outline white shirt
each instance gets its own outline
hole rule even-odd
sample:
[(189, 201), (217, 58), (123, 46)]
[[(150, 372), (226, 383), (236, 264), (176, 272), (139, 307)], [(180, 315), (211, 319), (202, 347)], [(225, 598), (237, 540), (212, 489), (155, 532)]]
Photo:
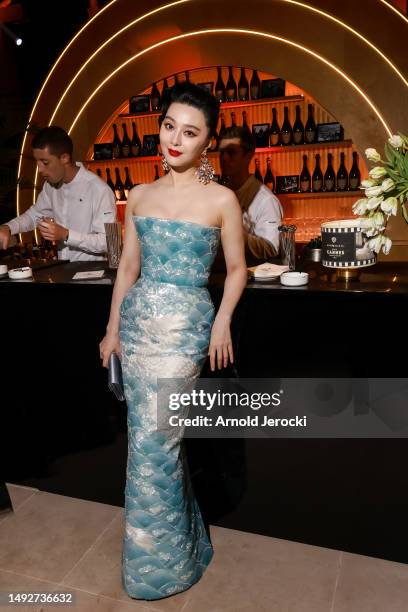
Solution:
[(104, 223), (116, 221), (116, 208), (115, 197), (112, 191), (106, 183), (94, 173), (89, 171), (80, 163), (75, 164), (80, 168), (73, 180), (56, 188), (45, 182), (36, 202), (25, 212), (7, 223), (12, 235), (33, 230), (43, 216), (52, 217), (56, 223), (61, 225), (69, 230), (69, 237), (67, 241), (58, 241), (58, 259), (74, 261), (89, 261), (106, 259), (106, 237)]
[(283, 212), (282, 206), (278, 198), (264, 185), (262, 185), (246, 211), (243, 214), (243, 219), (244, 225), (249, 233), (267, 240), (274, 246), (277, 252), (279, 252), (279, 232), (278, 227), (282, 224)]

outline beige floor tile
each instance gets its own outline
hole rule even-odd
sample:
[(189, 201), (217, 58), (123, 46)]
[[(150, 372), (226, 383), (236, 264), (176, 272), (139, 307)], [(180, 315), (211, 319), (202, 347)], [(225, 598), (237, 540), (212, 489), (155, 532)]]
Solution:
[(212, 561), (201, 581), (192, 587), (191, 596), (183, 612), (210, 612), (243, 610), (289, 612), (329, 612), (333, 597), (340, 555), (337, 551), (216, 527), (210, 527), (215, 554)]
[(50, 605), (46, 605), (40, 608), (38, 612), (71, 612), (89, 612), (93, 611), (102, 612), (151, 612), (151, 610), (143, 605), (139, 602), (132, 602), (128, 603), (104, 597), (100, 595), (96, 595), (73, 589), (62, 587), (62, 592), (72, 592), (74, 597), (74, 603), (72, 606)]
[[(19, 591), (40, 593), (47, 592), (52, 592), (57, 586), (54, 582), (38, 580), (37, 579), (14, 573), (0, 570), (0, 593), (11, 592), (15, 593)], [(29, 605), (25, 606), (21, 605), (15, 605), (5, 606), (1, 605), (0, 608), (1, 612), (8, 610), (16, 612), (16, 610), (20, 612), (38, 612), (40, 605)]]
[(0, 515), (0, 523), (7, 517), (12, 516), (21, 505), (23, 503), (33, 495), (37, 493), (38, 489), (27, 487), (6, 483), (7, 488), (12, 502), (13, 510), (9, 512), (5, 512)]
[(79, 560), (118, 513), (120, 509), (107, 505), (38, 491), (13, 515), (9, 515), (0, 524), (0, 569), (4, 569), (38, 578), (59, 582)]
[(344, 553), (335, 598), (334, 612), (406, 612), (408, 608), (408, 565), (360, 555)]
[(151, 601), (141, 600), (132, 600), (123, 589), (121, 578), (121, 561), (124, 520), (123, 509), (119, 514), (104, 533), (93, 548), (89, 550), (76, 566), (64, 577), (63, 582), (64, 586), (71, 586), (92, 593), (126, 602), (147, 606), (151, 609), (160, 612), (180, 612), (190, 596), (190, 590), (162, 600)]

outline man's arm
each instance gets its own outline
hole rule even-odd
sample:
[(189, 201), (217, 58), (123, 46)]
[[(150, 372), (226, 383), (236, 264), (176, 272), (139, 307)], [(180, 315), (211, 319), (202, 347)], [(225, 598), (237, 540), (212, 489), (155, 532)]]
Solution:
[(248, 209), (248, 215), (250, 223), (249, 231), (246, 232), (247, 246), (251, 254), (259, 259), (268, 259), (279, 256), (279, 232), (278, 227), (281, 226), (283, 213), (281, 205), (277, 197), (272, 194), (261, 193), (254, 198), (254, 200)]
[(116, 204), (114, 194), (108, 186), (102, 193), (99, 199), (95, 202), (94, 207), (91, 233), (83, 233), (69, 228), (68, 241), (67, 239), (66, 244), (71, 247), (76, 247), (84, 251), (92, 253), (99, 253), (106, 252), (107, 249), (104, 223), (114, 222), (116, 219)]
[(38, 197), (36, 203), (31, 206), (27, 211), (11, 220), (5, 224), (10, 228), (11, 235), (31, 231), (36, 227), (39, 221), (43, 216), (48, 217), (53, 217), (53, 211), (51, 201), (45, 189), (43, 188)]

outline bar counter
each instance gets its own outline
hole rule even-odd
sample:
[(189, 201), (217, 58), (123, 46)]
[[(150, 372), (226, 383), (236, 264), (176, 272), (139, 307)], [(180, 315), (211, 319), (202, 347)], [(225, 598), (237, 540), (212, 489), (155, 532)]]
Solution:
[[(116, 401), (107, 388), (107, 374), (100, 364), (98, 344), (105, 332), (115, 274), (105, 264), (93, 263), (61, 263), (34, 271), (33, 280), (0, 280), (3, 397), (0, 448), (4, 480), (70, 496), (123, 506), (127, 447), (126, 428), (126, 405)], [(406, 520), (408, 509), (408, 440), (402, 439), (280, 439), (189, 439), (186, 443), (195, 491), (204, 515), (212, 524), (408, 563), (408, 543)], [(235, 313), (233, 328), (237, 372), (242, 377), (406, 377), (405, 349), (408, 345), (407, 309), (408, 305), (408, 264), (385, 261), (363, 271), (359, 281), (337, 283), (321, 265), (305, 261), (301, 267), (311, 275), (308, 286), (288, 289), (277, 282), (249, 282)], [(217, 307), (222, 296), (223, 274), (213, 274), (208, 288)], [(105, 277), (98, 280), (72, 281), (75, 272), (105, 268)], [(207, 366), (202, 375), (210, 375)]]

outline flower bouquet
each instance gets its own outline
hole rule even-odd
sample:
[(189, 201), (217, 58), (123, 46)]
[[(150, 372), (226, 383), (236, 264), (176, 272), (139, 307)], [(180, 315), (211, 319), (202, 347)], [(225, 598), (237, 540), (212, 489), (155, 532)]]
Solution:
[(369, 179), (361, 181), (361, 189), (365, 190), (365, 197), (356, 201), (352, 207), (353, 213), (359, 216), (360, 227), (364, 228), (364, 232), (369, 239), (366, 245), (378, 254), (382, 248), (384, 254), (388, 255), (393, 242), (384, 234), (390, 215), (397, 215), (399, 205), (404, 219), (408, 224), (408, 213), (406, 207), (406, 203), (408, 199), (408, 137), (400, 133), (389, 138), (384, 148), (385, 160), (381, 158), (380, 154), (373, 148), (366, 149), (365, 154), (368, 160), (378, 165), (372, 168), (369, 173)]

